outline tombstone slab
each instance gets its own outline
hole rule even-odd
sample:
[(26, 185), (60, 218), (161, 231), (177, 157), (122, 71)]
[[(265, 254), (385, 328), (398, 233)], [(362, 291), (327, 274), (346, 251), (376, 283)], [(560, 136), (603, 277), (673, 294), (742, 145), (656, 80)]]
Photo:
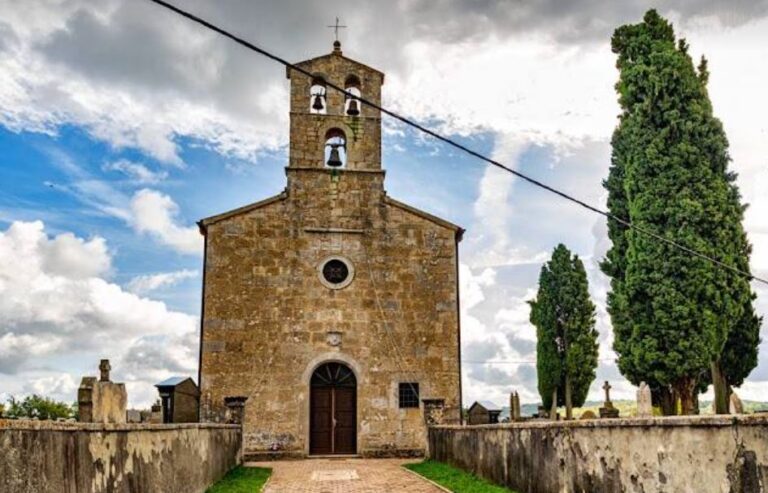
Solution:
[(649, 386), (644, 382), (641, 383), (637, 391), (637, 416), (643, 418), (652, 417), (653, 415), (651, 391)]
[(108, 360), (101, 360), (100, 367), (100, 378), (87, 376), (83, 377), (78, 392), (78, 413), (79, 421), (84, 422), (109, 423), (126, 423), (127, 393), (124, 383), (117, 383), (109, 381), (109, 372), (111, 368)]
[(522, 417), (521, 415), (521, 411), (519, 395), (518, 391), (513, 391), (510, 395), (510, 422), (520, 421)]
[(729, 400), (729, 410), (730, 414), (744, 414), (744, 409), (743, 404), (740, 398), (735, 392), (731, 392)]

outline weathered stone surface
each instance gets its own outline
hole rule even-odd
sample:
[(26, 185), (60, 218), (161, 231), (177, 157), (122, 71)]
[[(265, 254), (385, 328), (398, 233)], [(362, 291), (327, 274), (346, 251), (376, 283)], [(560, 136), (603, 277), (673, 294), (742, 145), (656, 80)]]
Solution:
[(510, 393), (510, 420), (512, 422), (521, 420), (522, 416), (521, 409), (519, 394), (516, 390)]
[(743, 404), (736, 392), (731, 392), (729, 399), (729, 412), (732, 414), (744, 414), (744, 409)]
[(78, 392), (78, 399), (79, 419), (83, 422), (108, 423), (126, 423), (127, 393), (124, 384), (101, 380), (97, 381), (95, 377), (83, 377)]
[(579, 492), (602, 493), (627, 492), (696, 493), (722, 492), (757, 493), (766, 491), (768, 484), (768, 414), (736, 417), (714, 416), (548, 422), (534, 422), (470, 427), (444, 426), (429, 428), (429, 457), (473, 472), (483, 477), (523, 493)]
[[(290, 151), (286, 191), (272, 198), (200, 222), (206, 241), (201, 376), (201, 420), (224, 421), (224, 397), (247, 396), (244, 412), (245, 447), (247, 455), (304, 455), (309, 449), (309, 380), (315, 368), (329, 361), (344, 363), (354, 371), (357, 381), (357, 450), (364, 455), (422, 454), (426, 446), (425, 420), (421, 408), (398, 408), (398, 383), (419, 382), (421, 399), (444, 399), (443, 422), (456, 423), (460, 418), (460, 380), (458, 322), (457, 247), (462, 229), (386, 197), (381, 163), (381, 121), (379, 112), (364, 106), (360, 118), (343, 115), (344, 96), (328, 90), (328, 115), (308, 114), (310, 81), (305, 76), (289, 72), (291, 83)], [(335, 53), (303, 62), (300, 66), (342, 87), (350, 74), (359, 77), (363, 97), (379, 103), (383, 74)], [(329, 128), (343, 130), (347, 140), (347, 163), (344, 169), (332, 171), (324, 166), (325, 136)], [(333, 257), (345, 258), (354, 273), (348, 285), (335, 288), (320, 280), (323, 261)]]
[(201, 492), (240, 462), (241, 435), (239, 427), (223, 425), (176, 424), (170, 425), (72, 423), (60, 423), (45, 421), (20, 421), (0, 420), (0, 491), (11, 493), (132, 493), (141, 492), (194, 493)]
[(641, 383), (637, 391), (637, 417), (651, 417), (653, 414), (652, 399), (650, 387), (644, 382)]

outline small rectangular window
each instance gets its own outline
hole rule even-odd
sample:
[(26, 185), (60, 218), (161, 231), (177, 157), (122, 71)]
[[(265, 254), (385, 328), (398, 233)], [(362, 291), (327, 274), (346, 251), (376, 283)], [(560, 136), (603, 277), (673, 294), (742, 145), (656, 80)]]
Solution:
[(419, 384), (414, 382), (407, 382), (405, 383), (399, 383), (399, 408), (419, 408)]

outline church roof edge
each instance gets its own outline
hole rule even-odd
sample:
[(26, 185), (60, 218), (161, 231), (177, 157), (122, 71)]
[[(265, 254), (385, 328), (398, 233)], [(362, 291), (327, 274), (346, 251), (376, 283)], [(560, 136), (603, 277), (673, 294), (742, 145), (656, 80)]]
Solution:
[[(223, 213), (205, 218), (197, 222), (201, 234), (205, 235), (209, 225), (213, 224), (237, 215), (249, 212), (276, 202), (287, 199), (287, 192), (284, 191), (279, 194)], [(455, 233), (457, 241), (461, 241), (464, 233), (465, 229), (453, 223), (394, 199), (385, 195), (384, 200), (386, 204), (399, 208), (429, 221), (443, 227), (453, 230)]]
[(287, 193), (284, 191), (278, 194), (260, 201), (255, 202), (229, 211), (202, 219), (197, 222), (201, 234), (205, 235), (208, 226), (215, 223), (246, 212), (266, 206), (275, 202), (283, 200), (287, 197)]
[[(332, 53), (322, 55), (299, 62), (293, 64), (299, 67), (304, 68), (304, 66), (325, 58), (332, 57), (339, 57), (347, 61), (366, 69), (377, 73), (381, 75), (382, 80), (381, 81), (382, 85), (384, 82), (385, 76), (384, 72), (381, 71), (363, 63), (340, 54)], [(290, 75), (291, 69), (290, 67), (286, 67), (286, 78), (290, 79), (291, 73)]]
[(464, 233), (465, 229), (451, 222), (426, 212), (399, 201), (385, 195), (385, 202), (388, 204), (402, 209), (413, 214), (421, 217), (441, 226), (454, 230), (456, 235), (457, 241), (461, 241)]

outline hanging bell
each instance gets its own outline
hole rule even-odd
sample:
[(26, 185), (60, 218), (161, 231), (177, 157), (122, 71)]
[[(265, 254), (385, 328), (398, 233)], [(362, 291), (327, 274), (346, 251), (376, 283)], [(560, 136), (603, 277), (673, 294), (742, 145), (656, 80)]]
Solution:
[(314, 102), (313, 103), (312, 108), (317, 111), (321, 111), (322, 110), (324, 106), (322, 100), (321, 95), (317, 94), (314, 98)]
[(340, 158), (339, 150), (337, 149), (341, 146), (338, 144), (331, 144), (331, 149), (328, 161), (327, 160), (327, 165), (334, 168), (341, 167), (343, 164)]
[(349, 104), (348, 111), (347, 109), (347, 114), (351, 116), (358, 116), (360, 113), (357, 100), (356, 99), (352, 99)]

